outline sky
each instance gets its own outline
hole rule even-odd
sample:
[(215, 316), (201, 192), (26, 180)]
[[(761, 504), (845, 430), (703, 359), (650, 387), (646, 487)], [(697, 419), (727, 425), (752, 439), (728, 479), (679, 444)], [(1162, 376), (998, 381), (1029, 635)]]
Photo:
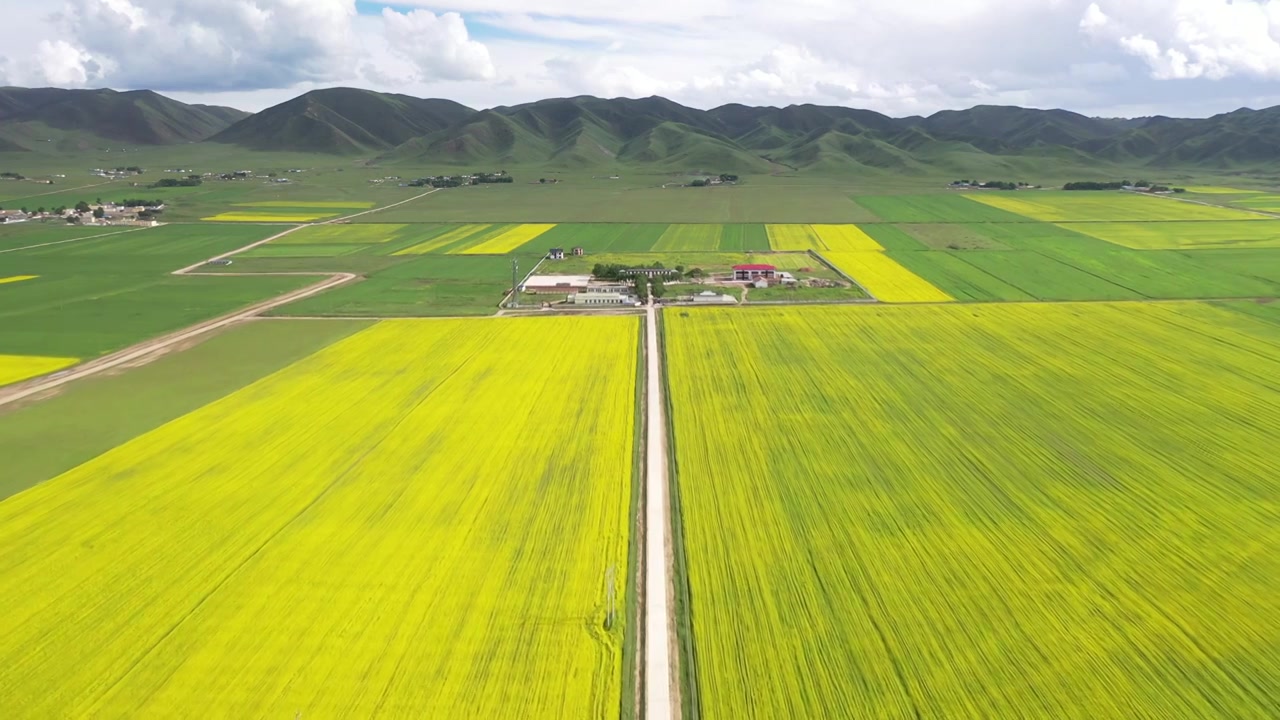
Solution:
[(1280, 106), (1280, 0), (725, 0), (402, 0), (0, 0), (0, 16), (5, 19), (0, 48), (0, 85), (156, 90), (181, 101), (227, 105), (254, 112), (320, 87), (346, 86), (453, 99), (478, 109), (581, 94), (605, 97), (661, 95), (694, 107), (709, 108), (731, 102), (779, 106), (802, 103), (860, 107), (902, 117), (987, 104), (1066, 109), (1104, 117), (1163, 115), (1203, 117), (1244, 107)]

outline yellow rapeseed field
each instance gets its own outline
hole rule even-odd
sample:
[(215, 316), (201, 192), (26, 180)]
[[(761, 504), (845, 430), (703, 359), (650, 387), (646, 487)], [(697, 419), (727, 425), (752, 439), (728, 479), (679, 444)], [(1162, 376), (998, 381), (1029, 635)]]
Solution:
[(40, 276), (30, 275), (22, 275), (20, 276), (0, 277), (0, 285), (9, 284), (37, 279)]
[[(0, 695), (8, 717), (37, 718), (617, 718), (620, 702), (636, 386), (637, 319), (614, 317), (384, 322), (0, 505)], [(615, 624), (606, 629), (608, 579), (612, 577), (619, 608)]]
[(820, 240), (822, 247), (814, 249), (836, 251), (883, 251), (884, 247), (862, 230), (856, 225), (845, 224), (843, 225), (811, 225), (813, 230)]
[(415, 255), (431, 253), (475, 235), (489, 231), (495, 226), (488, 224), (465, 224), (449, 230), (433, 238), (394, 253), (394, 255)]
[(216, 222), (274, 223), (305, 223), (330, 217), (330, 214), (272, 213), (246, 212), (228, 212), (213, 216), (204, 218), (203, 221)]
[(771, 248), (776, 251), (805, 251), (813, 249), (822, 249), (821, 240), (810, 225), (798, 224), (773, 224), (765, 226)]
[(460, 250), (450, 251), (461, 254), (505, 254), (515, 250), (554, 228), (556, 224), (525, 224), (515, 226), (501, 234), (470, 247)]
[(843, 272), (854, 279), (880, 301), (891, 303), (925, 303), (954, 301), (952, 297), (901, 265), (883, 252), (835, 252), (825, 251), (820, 254)]
[(1280, 686), (1280, 453), (1276, 453), (1280, 418), (1280, 327), (1209, 305), (1171, 304), (954, 305), (692, 310), (669, 317), (665, 328), (701, 718), (939, 718), (983, 720), (1002, 718), (1274, 718)]
[(12, 384), (67, 368), (78, 363), (78, 359), (72, 358), (8, 355), (0, 355), (0, 386)]

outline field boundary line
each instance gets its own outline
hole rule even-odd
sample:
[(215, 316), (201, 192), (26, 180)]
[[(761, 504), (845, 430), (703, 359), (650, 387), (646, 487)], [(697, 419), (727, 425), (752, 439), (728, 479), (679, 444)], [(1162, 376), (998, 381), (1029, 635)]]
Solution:
[(153, 229), (161, 226), (142, 226), (103, 234), (84, 237), (80, 237), (43, 243), (22, 247), (0, 250), (0, 254), (40, 248), (51, 246), (97, 239), (146, 230)]
[[(1131, 194), (1154, 197), (1161, 199), (1189, 203), (1213, 208), (1234, 210), (1242, 212), (1254, 214), (1273, 219), (1280, 219), (1280, 213), (1274, 213), (1258, 210), (1251, 208), (1244, 208), (1226, 205), (1222, 205), (1211, 203), (1206, 201), (1168, 195), (1153, 195), (1149, 193), (1141, 193), (1133, 191), (1124, 191)], [(1232, 222), (1229, 220), (1221, 221), (1202, 221), (1205, 222)], [(1150, 221), (1153, 222), (1162, 222), (1160, 221)]]
[(0, 407), (13, 403), (90, 376), (124, 365), (204, 334), (230, 326), (275, 308), (357, 280), (358, 276), (348, 273), (340, 273), (326, 278), (315, 284), (276, 296), (243, 309), (144, 342), (74, 367), (69, 370), (0, 389)]

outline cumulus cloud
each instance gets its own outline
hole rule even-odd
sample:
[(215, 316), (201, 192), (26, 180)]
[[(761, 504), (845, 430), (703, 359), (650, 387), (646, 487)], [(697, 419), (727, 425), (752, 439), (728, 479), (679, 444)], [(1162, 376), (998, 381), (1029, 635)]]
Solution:
[(603, 57), (581, 57), (560, 56), (549, 59), (543, 66), (554, 83), (565, 90), (565, 94), (590, 94), (605, 97), (644, 97), (661, 94), (677, 94), (685, 88), (685, 82), (660, 79), (626, 63)]
[(1152, 77), (1161, 80), (1209, 79), (1216, 80), (1237, 76), (1274, 80), (1280, 77), (1280, 4), (1250, 0), (1175, 0), (1168, 2), (1149, 0), (1100, 0), (1089, 5), (1080, 23), (1081, 30), (1095, 41), (1110, 44), (1145, 63)]
[(425, 10), (414, 10), (404, 14), (386, 7), (383, 12), (385, 34), (391, 50), (414, 65), (420, 81), (447, 80), (487, 80), (495, 77), (496, 71), (487, 47), (482, 43), (472, 40), (462, 16), (453, 12), (438, 14)]
[(302, 81), (326, 81), (348, 77), (352, 49), (350, 25), (355, 13), (354, 0), (67, 0), (52, 18), (60, 39), (42, 41), (35, 55), (36, 68), (49, 83), (71, 86), (101, 83), (166, 90), (214, 90), (286, 87)]

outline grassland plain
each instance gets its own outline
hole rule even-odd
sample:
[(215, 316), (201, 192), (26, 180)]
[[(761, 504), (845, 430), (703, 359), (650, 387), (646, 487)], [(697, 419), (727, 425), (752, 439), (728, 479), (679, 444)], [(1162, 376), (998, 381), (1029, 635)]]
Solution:
[[(511, 261), (516, 258), (525, 271), (531, 270), (540, 259), (536, 256), (444, 255), (430, 254), (382, 267), (362, 281), (276, 308), (269, 314), (282, 317), (315, 316), (366, 317), (427, 317), (492, 315), (511, 286)], [(243, 269), (255, 267), (322, 267), (313, 259), (300, 262), (291, 258), (253, 258), (254, 265), (244, 264)], [(354, 255), (331, 259), (325, 269), (348, 267), (347, 261), (367, 256)]]
[(272, 242), (272, 244), (301, 244), (312, 245), (333, 243), (346, 245), (357, 244), (379, 244), (388, 243), (401, 237), (411, 229), (409, 225), (395, 224), (371, 225), (330, 224), (306, 227)]
[(985, 206), (997, 208), (1037, 221), (1059, 223), (1074, 222), (1198, 221), (1269, 220), (1265, 215), (1239, 210), (1132, 193), (1082, 192), (1060, 192), (1044, 191), (1038, 192), (968, 194), (961, 197)]
[[(30, 717), (244, 715), (475, 717), (584, 718), (617, 718), (622, 682), (623, 600), (608, 626), (609, 577), (620, 596), (626, 576), (638, 333), (634, 318), (541, 318), (529, 320), (386, 322), (350, 337), (273, 376), (127, 443), (61, 476), (0, 503), (0, 536), (7, 550), (0, 559), (0, 694)], [(521, 363), (509, 362), (512, 347), (523, 347)]]
[[(974, 203), (969, 196), (958, 193), (942, 194), (908, 195), (858, 196), (856, 201), (876, 215), (875, 220), (887, 223), (939, 223), (1026, 222), (1028, 218), (995, 207)], [(867, 221), (855, 220), (860, 223)]]
[(903, 266), (883, 252), (840, 252), (824, 251), (821, 255), (843, 273), (852, 278), (878, 300), (890, 303), (917, 303), (950, 302), (955, 299)]
[(1275, 649), (1280, 636), (1280, 521), (1275, 501), (1280, 468), (1272, 437), (1280, 418), (1280, 327), (1202, 303), (1137, 305), (1086, 304), (695, 310), (667, 318), (666, 341), (701, 717), (1194, 718), (1272, 718), (1280, 681)]
[(522, 183), (451, 189), (355, 221), (364, 222), (633, 223), (803, 223), (816, 222), (847, 223), (874, 222), (878, 218), (854, 200), (848, 188), (831, 180), (761, 177), (748, 184), (710, 188), (661, 187), (673, 178), (645, 177), (619, 182), (578, 176), (554, 186)]
[(1280, 247), (1280, 222), (1208, 221), (1204, 222), (1131, 222), (1105, 223), (1061, 223), (1064, 228), (1125, 247), (1142, 250), (1151, 249), (1244, 248), (1255, 247)]
[(70, 226), (63, 222), (28, 222), (26, 223), (0, 225), (0, 251), (50, 244), (135, 231), (131, 228), (113, 228)]
[(6, 458), (4, 474), (0, 475), (0, 500), (50, 479), (140, 435), (225, 396), (365, 327), (372, 321), (334, 320), (323, 322), (273, 320), (244, 323), (213, 334), (196, 346), (173, 352), (123, 372), (102, 374), (81, 380), (34, 404), (0, 406), (0, 457)]
[(175, 269), (238, 248), (269, 235), (272, 230), (248, 225), (173, 225), (0, 254), (0, 276), (37, 275), (39, 280), (6, 286), (0, 294), (0, 354), (91, 358), (234, 310), (314, 282), (314, 277), (175, 277), (169, 274)]

